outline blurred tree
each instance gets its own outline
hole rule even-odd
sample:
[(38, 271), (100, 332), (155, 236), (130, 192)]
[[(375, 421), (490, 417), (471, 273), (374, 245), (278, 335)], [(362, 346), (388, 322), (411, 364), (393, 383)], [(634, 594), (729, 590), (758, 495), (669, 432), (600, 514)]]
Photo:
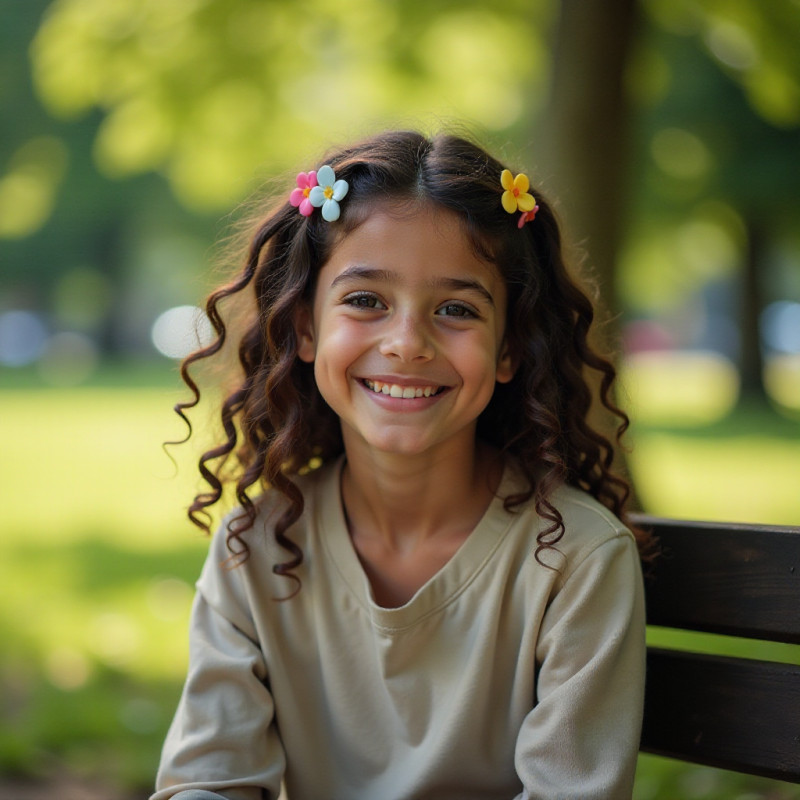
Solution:
[(615, 269), (625, 203), (625, 174), (628, 164), (628, 127), (629, 107), (623, 77), (637, 30), (638, 9), (635, 0), (562, 0), (554, 38), (549, 99), (542, 121), (541, 168), (546, 178), (551, 177), (561, 200), (567, 224), (572, 233), (591, 253), (591, 262), (608, 308), (617, 309)]
[[(796, 158), (800, 120), (800, 18), (796, 3), (775, 0), (562, 0), (553, 48), (553, 73), (548, 104), (543, 118), (542, 163), (561, 196), (568, 227), (589, 253), (602, 293), (611, 309), (619, 309), (619, 243), (637, 228), (663, 227), (668, 217), (698, 220), (695, 243), (705, 234), (703, 246), (681, 265), (683, 270), (697, 266), (700, 279), (714, 273), (715, 263), (700, 264), (703, 250), (715, 260), (713, 241), (721, 221), (702, 221), (716, 200), (716, 217), (727, 209), (728, 236), (737, 236), (731, 228), (741, 227), (740, 359), (743, 398), (764, 398), (758, 318), (764, 306), (764, 275), (768, 265), (767, 248), (800, 210), (797, 176), (791, 167)], [(653, 275), (639, 259), (634, 270)], [(635, 120), (633, 137), (628, 126)]]
[[(66, 330), (87, 334), (106, 352), (120, 352), (143, 344), (133, 330), (142, 328), (132, 317), (137, 313), (132, 299), (139, 276), (133, 274), (132, 260), (137, 257), (139, 270), (145, 239), (155, 236), (194, 236), (208, 243), (212, 237), (211, 220), (190, 213), (174, 200), (160, 176), (151, 173), (134, 176), (122, 184), (100, 173), (91, 152), (102, 114), (95, 110), (76, 120), (54, 120), (34, 95), (27, 51), (50, 0), (0, 1), (0, 87), (0, 205), (0, 312), (16, 307), (43, 313), (51, 332)], [(155, 290), (165, 302), (178, 300), (165, 279)]]
[(46, 2), (33, 1), (12, 9), (10, 0), (0, 0), (0, 12), (4, 22), (0, 30), (0, 101), (4, 112), (0, 119), (0, 239), (19, 239), (34, 233), (49, 217), (68, 165), (68, 151), (62, 140), (53, 134), (48, 115), (32, 98), (26, 49)]
[[(6, 63), (19, 73), (29, 41), (35, 91), (56, 119), (48, 119), (33, 97), (28, 75), (9, 75), (8, 83), (20, 88), (15, 99), (0, 97), (4, 120), (34, 119), (30, 132), (9, 125), (8, 150), (20, 150), (8, 165), (5, 184), (17, 191), (0, 196), (0, 219), (0, 257), (6, 266), (0, 282), (6, 304), (49, 310), (53, 328), (60, 324), (58, 307), (76, 318), (76, 289), (94, 290), (92, 335), (101, 340), (105, 350), (118, 351), (133, 343), (142, 346), (144, 313), (157, 313), (154, 285), (137, 291), (145, 276), (141, 250), (166, 229), (204, 231), (208, 244), (212, 217), (236, 204), (268, 173), (283, 172), (337, 137), (350, 139), (382, 124), (437, 125), (441, 119), (469, 119), (504, 140), (520, 120), (531, 89), (544, 84), (546, 58), (538, 20), (546, 21), (549, 1), (542, 0), (520, 28), (524, 1), (514, 0), (495, 12), (476, 0), (435, 10), (421, 5), (362, 0), (344, 6), (318, 0), (304, 2), (241, 0), (123, 0), (110, 4), (102, 0), (34, 0), (23, 7), (1, 0), (8, 8)], [(181, 269), (165, 263), (162, 302), (171, 294), (166, 285)], [(170, 187), (186, 212), (166, 197), (161, 185)], [(515, 55), (523, 52), (531, 70), (520, 70)], [(130, 327), (139, 330), (131, 343)]]
[[(541, 122), (540, 171), (546, 184), (552, 181), (561, 204), (568, 242), (577, 242), (581, 250), (590, 255), (590, 264), (600, 293), (596, 300), (604, 303), (603, 327), (593, 331), (603, 352), (614, 348), (619, 334), (615, 319), (607, 313), (617, 307), (615, 271), (624, 203), (624, 170), (626, 165), (628, 106), (623, 83), (623, 75), (634, 37), (637, 0), (561, 0), (552, 46), (552, 68), (548, 100)], [(619, 421), (596, 405), (592, 412), (592, 424), (613, 439)], [(628, 472), (624, 456), (619, 450), (615, 455), (618, 471)], [(601, 376), (589, 371), (586, 377), (600, 384)]]
[(320, 143), (362, 134), (368, 129), (403, 120), (414, 126), (430, 117), (468, 119), (490, 131), (507, 133), (545, 83), (547, 58), (543, 38), (550, 1), (511, 0), (490, 9), (483, 0), (467, 0), (435, 5), (367, 0), (337, 3), (326, 0), (219, 0), (162, 2), (158, 0), (55, 0), (46, 13), (32, 48), (35, 82), (50, 110), (64, 117), (78, 116), (95, 107), (104, 110), (95, 142), (95, 157), (107, 175), (124, 176), (148, 170), (162, 171), (181, 200), (194, 209), (228, 208), (252, 188), (256, 175), (282, 172), (320, 149)]
[(759, 318), (774, 291), (772, 248), (794, 227), (800, 208), (798, 173), (794, 166), (800, 143), (800, 13), (797, 3), (781, 0), (681, 0), (677, 2), (647, 0), (644, 4), (651, 22), (638, 44), (634, 64), (640, 73), (628, 75), (638, 101), (634, 184), (633, 193), (644, 205), (638, 217), (669, 219), (673, 237), (683, 251), (682, 266), (705, 280), (736, 272), (738, 279), (739, 333), (739, 362), (743, 401), (765, 400)]

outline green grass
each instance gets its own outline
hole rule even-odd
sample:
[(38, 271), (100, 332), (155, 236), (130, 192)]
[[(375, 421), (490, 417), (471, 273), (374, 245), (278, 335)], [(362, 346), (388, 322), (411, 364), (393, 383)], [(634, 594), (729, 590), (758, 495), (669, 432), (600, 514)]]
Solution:
[(0, 660), (3, 711), (0, 732), (0, 774), (35, 772), (55, 758), (81, 771), (100, 774), (144, 789), (150, 782), (186, 663), (186, 622), (195, 579), (205, 553), (206, 539), (186, 521), (183, 510), (197, 484), (192, 471), (193, 452), (177, 450), (178, 471), (163, 451), (160, 442), (183, 436), (183, 428), (169, 409), (178, 397), (174, 384), (146, 388), (102, 386), (70, 389), (17, 389), (0, 395), (0, 435), (4, 455), (0, 468), (4, 499), (4, 534), (0, 543), (0, 634), (4, 643)]
[[(186, 666), (186, 626), (193, 585), (204, 556), (207, 540), (186, 521), (183, 510), (198, 484), (194, 471), (195, 448), (177, 449), (178, 472), (160, 447), (163, 440), (182, 437), (184, 429), (169, 409), (181, 395), (172, 372), (147, 369), (147, 385), (136, 386), (116, 373), (104, 373), (89, 387), (46, 389), (22, 379), (0, 395), (0, 483), (5, 501), (0, 556), (0, 701), (0, 773), (35, 773), (55, 760), (76, 771), (105, 776), (146, 796)], [(749, 409), (702, 429), (633, 426), (631, 467), (648, 510), (669, 515), (793, 523), (800, 520), (800, 428), (762, 409)], [(797, 787), (642, 756), (635, 800), (671, 798), (800, 798)], [(797, 660), (797, 648), (776, 654), (783, 660)], [(699, 646), (718, 646), (704, 638)]]

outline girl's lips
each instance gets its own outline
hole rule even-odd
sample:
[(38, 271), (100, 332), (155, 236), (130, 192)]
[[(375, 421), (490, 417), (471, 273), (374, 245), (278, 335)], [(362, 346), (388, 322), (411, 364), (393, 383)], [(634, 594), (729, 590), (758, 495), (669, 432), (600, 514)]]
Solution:
[(432, 385), (403, 385), (376, 380), (364, 379), (363, 383), (368, 389), (377, 394), (382, 394), (397, 398), (409, 399), (435, 396), (447, 387)]

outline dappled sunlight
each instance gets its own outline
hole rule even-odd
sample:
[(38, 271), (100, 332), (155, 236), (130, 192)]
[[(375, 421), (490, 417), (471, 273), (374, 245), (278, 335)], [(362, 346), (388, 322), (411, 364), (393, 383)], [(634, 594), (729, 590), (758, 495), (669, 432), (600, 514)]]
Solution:
[(696, 426), (715, 422), (729, 413), (738, 399), (739, 383), (737, 370), (730, 360), (713, 352), (654, 350), (631, 355), (626, 358), (620, 372), (621, 379), (632, 421), (652, 425)]
[(78, 648), (64, 645), (52, 647), (44, 657), (46, 676), (53, 686), (64, 691), (72, 691), (86, 686), (89, 682), (93, 675), (93, 666), (86, 654)]
[[(631, 308), (666, 314), (671, 309), (679, 309), (706, 286), (733, 276), (741, 266), (741, 254), (745, 243), (744, 222), (738, 213), (725, 202), (705, 201), (688, 206), (686, 219), (678, 223), (642, 223), (631, 231), (622, 247), (619, 264), (619, 287), (626, 304)], [(681, 156), (682, 149), (690, 149), (689, 138), (681, 146), (676, 143), (683, 137), (679, 131), (661, 131), (654, 140), (655, 156), (661, 159), (660, 168), (669, 176), (669, 159), (674, 158), (683, 170), (693, 170), (690, 164), (697, 160), (697, 177), (702, 175), (699, 139), (697, 154), (692, 158)], [(658, 192), (668, 194), (673, 190), (668, 180), (658, 184)]]
[(800, 419), (800, 354), (788, 354), (772, 357), (766, 365), (764, 378), (767, 391), (779, 410), (796, 419)]
[[(40, 547), (12, 541), (3, 545), (3, 563), (0, 574), (24, 615), (4, 607), (0, 613), (0, 624), (15, 645), (41, 662), (50, 681), (58, 688), (71, 691), (87, 684), (100, 671), (107, 670), (147, 679), (180, 678), (186, 665), (188, 618), (193, 592), (192, 585), (202, 563), (206, 548), (194, 548), (185, 543), (167, 553), (144, 555), (128, 550), (124, 542), (113, 543), (94, 537), (80, 538), (74, 535), (50, 545), (45, 555)], [(170, 581), (170, 596), (166, 601), (158, 584)], [(164, 574), (171, 567), (174, 574)]]
[(666, 433), (636, 433), (630, 462), (640, 502), (645, 510), (656, 515), (692, 519), (755, 522), (770, 524), (797, 524), (800, 514), (798, 491), (800, 484), (800, 438), (781, 440), (755, 436), (746, 436), (721, 439), (716, 437), (688, 436), (684, 438)]
[[(0, 479), (9, 496), (18, 501), (9, 509), (5, 521), (9, 530), (34, 525), (38, 542), (60, 541), (66, 535), (108, 531), (132, 549), (168, 547), (193, 538), (195, 529), (186, 520), (184, 510), (199, 483), (194, 465), (199, 454), (200, 442), (168, 449), (170, 456), (160, 447), (163, 441), (183, 439), (187, 428), (171, 410), (176, 401), (187, 398), (188, 392), (164, 389), (130, 389), (79, 389), (7, 394), (3, 399), (2, 435), (7, 452), (15, 454), (0, 465)], [(203, 421), (202, 412), (194, 416), (202, 439)], [(31, 480), (40, 475), (45, 483)], [(31, 430), (37, 434), (31, 443)]]
[[(621, 400), (629, 411), (633, 423), (629, 463), (639, 499), (645, 511), (663, 516), (715, 520), (793, 524), (800, 518), (800, 430), (786, 437), (729, 428), (724, 436), (710, 428), (730, 417), (739, 399), (739, 378), (735, 366), (726, 358), (715, 353), (654, 350), (627, 357), (621, 370)], [(796, 358), (785, 362), (771, 361), (767, 371), (767, 383), (773, 399), (800, 406), (800, 367)]]
[(66, 145), (61, 139), (53, 136), (40, 136), (24, 143), (11, 158), (8, 170), (4, 175), (0, 174), (0, 238), (16, 239), (30, 235), (42, 227), (50, 215), (55, 204), (57, 195), (68, 165), (69, 155)]
[(689, 131), (677, 128), (665, 128), (656, 133), (651, 143), (651, 154), (658, 167), (666, 174), (679, 179), (698, 179), (704, 177), (714, 163), (710, 152), (701, 139)]

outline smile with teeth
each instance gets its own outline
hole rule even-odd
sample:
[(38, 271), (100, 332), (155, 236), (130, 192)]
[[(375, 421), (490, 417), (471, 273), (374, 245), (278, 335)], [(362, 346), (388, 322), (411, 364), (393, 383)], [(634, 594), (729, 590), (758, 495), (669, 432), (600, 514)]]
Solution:
[(384, 394), (396, 398), (408, 399), (434, 396), (442, 391), (446, 387), (426, 386), (415, 387), (413, 386), (404, 386), (365, 379), (363, 384), (373, 392)]

